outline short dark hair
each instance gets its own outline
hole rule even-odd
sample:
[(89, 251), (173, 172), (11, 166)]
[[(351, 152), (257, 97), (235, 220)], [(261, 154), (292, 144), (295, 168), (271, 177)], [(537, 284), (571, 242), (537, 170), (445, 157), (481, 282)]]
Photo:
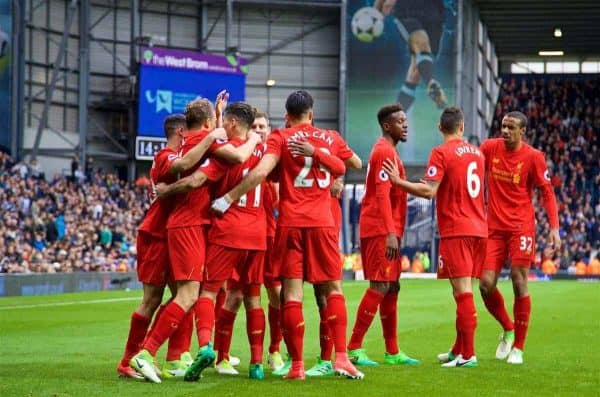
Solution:
[(440, 117), (440, 125), (443, 132), (448, 133), (452, 133), (456, 132), (464, 121), (464, 115), (461, 109), (457, 107), (447, 107), (442, 113)]
[(381, 127), (383, 127), (383, 123), (387, 121), (390, 116), (394, 113), (404, 110), (401, 104), (399, 103), (395, 103), (397, 104), (392, 104), (386, 105), (380, 108), (377, 114), (377, 116), (378, 122)]
[(225, 108), (224, 112), (224, 116), (229, 116), (234, 117), (247, 128), (251, 126), (254, 121), (255, 117), (255, 109), (247, 103), (241, 102), (235, 102), (230, 104)]
[(260, 118), (264, 118), (267, 120), (267, 124), (269, 124), (269, 117), (267, 113), (262, 111), (257, 108), (254, 108), (255, 114), (255, 119)]
[(312, 97), (307, 91), (303, 90), (299, 90), (290, 94), (287, 99), (285, 105), (286, 112), (293, 117), (297, 117), (305, 114), (309, 112), (313, 107), (314, 102)]
[(181, 126), (186, 126), (186, 117), (182, 114), (171, 114), (164, 119), (163, 127), (165, 136), (168, 139), (174, 134), (176, 129)]
[(206, 120), (214, 116), (215, 112), (212, 103), (208, 100), (203, 98), (199, 98), (190, 102), (186, 105), (185, 112), (186, 123), (188, 128), (192, 128), (199, 125), (203, 124)]
[(526, 115), (523, 113), (519, 111), (512, 111), (508, 113), (503, 117), (508, 117), (513, 118), (519, 120), (520, 126), (521, 128), (526, 127), (527, 127), (528, 123), (528, 119)]

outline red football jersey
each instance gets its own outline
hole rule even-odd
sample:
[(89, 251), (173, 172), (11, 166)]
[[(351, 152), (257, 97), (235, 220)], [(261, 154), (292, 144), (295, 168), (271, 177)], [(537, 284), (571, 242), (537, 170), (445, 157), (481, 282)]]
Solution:
[[(236, 202), (232, 204), (228, 211), (221, 217), (213, 217), (211, 228), (208, 235), (208, 241), (213, 244), (240, 249), (257, 250), (266, 250), (266, 240), (267, 230), (265, 209), (263, 201), (265, 189), (265, 181), (243, 196)], [(244, 176), (258, 164), (264, 155), (264, 145), (260, 142), (255, 148), (252, 155), (247, 161), (241, 164), (231, 165), (212, 159), (204, 164), (200, 168), (210, 179), (216, 181), (214, 188), (215, 197), (221, 197), (240, 183)], [(228, 142), (237, 147), (246, 142), (239, 138), (234, 138)]]
[(535, 226), (534, 209), (532, 204), (533, 188), (551, 183), (544, 154), (525, 143), (517, 151), (510, 151), (506, 149), (502, 138), (485, 140), (480, 148), (486, 159), (486, 171), (488, 187), (488, 225), (490, 230), (514, 231), (525, 230), (534, 230)]
[[(176, 202), (167, 223), (167, 228), (197, 226), (211, 223), (209, 212), (210, 204), (210, 191), (208, 185), (204, 185), (187, 193), (175, 195)], [(179, 155), (183, 156), (197, 144), (201, 142), (210, 132), (206, 130), (188, 132), (182, 143), (179, 150)], [(192, 174), (205, 159), (203, 159), (179, 177), (184, 177)], [(215, 142), (209, 149), (208, 153), (212, 153), (224, 143), (222, 142)]]
[(152, 167), (150, 171), (150, 176), (152, 187), (149, 193), (151, 204), (139, 229), (140, 230), (160, 238), (166, 238), (166, 230), (165, 226), (170, 213), (174, 205), (175, 201), (173, 197), (168, 197), (157, 201), (155, 186), (159, 183), (164, 183), (168, 184), (172, 183), (176, 180), (175, 176), (170, 174), (169, 170), (171, 162), (179, 157), (176, 151), (167, 147), (163, 147), (154, 157)]
[(488, 237), (483, 188), (485, 165), (484, 156), (478, 148), (460, 139), (452, 139), (432, 150), (426, 170), (425, 180), (439, 182), (436, 205), (439, 233), (442, 238), (463, 236)]
[(278, 207), (278, 201), (275, 183), (270, 181), (265, 182), (264, 203), (264, 207), (266, 215), (267, 223), (267, 236), (274, 237), (276, 230), (276, 223), (275, 212)]
[[(400, 172), (401, 178), (406, 179), (404, 167), (395, 147), (384, 138), (380, 138), (375, 144), (371, 152), (367, 168), (366, 189), (361, 206), (359, 225), (360, 229), (360, 238), (380, 236), (395, 232), (397, 236), (401, 237), (404, 231), (407, 207), (407, 193), (390, 182), (388, 174), (382, 168), (385, 159), (395, 160)], [(383, 207), (387, 205), (388, 209)]]
[(343, 137), (335, 130), (328, 130), (329, 133), (331, 133), (335, 140), (334, 148), (336, 148), (331, 152), (343, 161), (350, 159), (354, 154), (351, 148), (347, 144)]
[(275, 131), (268, 137), (266, 154), (275, 154), (280, 160), (280, 212), (278, 222), (278, 226), (305, 227), (330, 227), (334, 226), (331, 210), (330, 195), (330, 187), (334, 178), (328, 170), (320, 166), (313, 166), (313, 157), (293, 156), (288, 148), (287, 141), (299, 139), (305, 139), (317, 149), (336, 156), (340, 148), (340, 139), (331, 131), (319, 129), (309, 124), (301, 124), (290, 128)]

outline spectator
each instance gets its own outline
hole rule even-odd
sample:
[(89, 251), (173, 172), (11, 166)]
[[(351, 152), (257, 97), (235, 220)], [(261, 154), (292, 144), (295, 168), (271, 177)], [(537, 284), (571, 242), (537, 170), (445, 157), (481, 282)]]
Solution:
[[(95, 173), (89, 183), (76, 176), (77, 169), (73, 168), (71, 177), (66, 178), (58, 176), (48, 181), (36, 179), (23, 163), (16, 163), (8, 154), (0, 153), (0, 254), (0, 273), (103, 271), (129, 271), (135, 269), (136, 251), (132, 246), (135, 241), (137, 227), (149, 205), (146, 188), (131, 186), (121, 181), (113, 174)], [(72, 182), (72, 175), (81, 183)]]

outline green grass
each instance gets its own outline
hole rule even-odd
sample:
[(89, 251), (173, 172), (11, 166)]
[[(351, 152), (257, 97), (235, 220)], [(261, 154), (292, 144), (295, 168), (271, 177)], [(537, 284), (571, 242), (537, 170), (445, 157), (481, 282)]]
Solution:
[[(559, 282), (532, 283), (530, 287), (533, 310), (523, 366), (515, 367), (493, 359), (500, 329), (489, 315), (477, 297), (479, 320), (476, 343), (479, 369), (441, 369), (435, 359), (436, 354), (447, 350), (453, 340), (454, 324), (454, 304), (446, 281), (404, 281), (399, 306), (399, 337), (401, 349), (422, 362), (418, 367), (402, 367), (382, 366), (364, 369), (366, 377), (362, 382), (337, 378), (309, 379), (304, 382), (286, 382), (268, 374), (264, 382), (252, 382), (247, 379), (247, 366), (241, 365), (241, 375), (235, 378), (218, 376), (210, 369), (199, 382), (165, 381), (161, 385), (118, 379), (115, 369), (122, 353), (131, 312), (139, 302), (140, 291), (88, 293), (0, 299), (0, 396), (118, 396), (146, 395), (157, 396), (293, 396), (316, 395), (328, 396), (457, 395), (497, 396), (550, 395), (599, 395), (600, 371), (598, 356), (600, 352), (600, 283)], [(312, 365), (318, 352), (318, 315), (309, 289), (307, 288), (305, 354), (307, 367)], [(372, 358), (382, 361), (383, 347), (380, 324), (376, 319), (364, 342)], [(242, 312), (236, 324), (232, 351), (246, 362), (249, 356)], [(354, 320), (356, 308), (367, 284), (363, 282), (345, 283), (350, 322)], [(500, 285), (508, 303), (512, 305), (510, 285), (505, 282)], [(58, 302), (80, 303), (51, 307)], [(25, 305), (46, 305), (35, 307), (18, 307)], [(158, 356), (164, 359), (164, 350)], [(114, 301), (97, 303), (109, 299)]]

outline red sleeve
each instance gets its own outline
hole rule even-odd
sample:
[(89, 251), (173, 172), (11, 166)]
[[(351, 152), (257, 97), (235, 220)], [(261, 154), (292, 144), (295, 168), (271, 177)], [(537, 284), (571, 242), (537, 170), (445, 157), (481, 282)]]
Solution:
[(213, 182), (221, 179), (227, 170), (227, 166), (218, 160), (214, 158), (207, 158), (198, 169), (206, 175), (208, 180)]
[(533, 175), (533, 182), (535, 187), (540, 187), (544, 185), (550, 185), (550, 177), (546, 162), (544, 156), (540, 151), (536, 151), (533, 160), (533, 165), (532, 169)]
[(557, 204), (556, 199), (552, 188), (550, 184), (545, 184), (540, 187), (542, 193), (543, 205), (546, 211), (549, 221), (551, 229), (557, 229), (559, 226)]
[(388, 174), (383, 169), (383, 163), (386, 158), (394, 159), (396, 157), (391, 153), (386, 153), (385, 151), (377, 150), (370, 159), (370, 172), (375, 172), (375, 192), (383, 220), (384, 225), (387, 233), (395, 233), (396, 230), (392, 213), (392, 206), (390, 197), (391, 185)]
[(426, 169), (426, 172), (424, 178), (425, 181), (441, 182), (444, 176), (445, 172), (445, 166), (444, 157), (442, 151), (438, 148), (434, 148), (431, 153)]
[(274, 130), (269, 136), (266, 143), (266, 150), (265, 154), (275, 154), (278, 158), (281, 157), (283, 143), (283, 138), (278, 130)]
[(163, 152), (156, 157), (154, 166), (156, 170), (157, 179), (161, 179), (166, 176), (170, 175), (170, 169), (172, 162), (180, 157), (178, 153), (174, 152)]
[(229, 142), (229, 141), (225, 139), (219, 139), (221, 138), (217, 139), (212, 143), (207, 152), (208, 153), (213, 153), (220, 148), (230, 143)]
[(483, 153), (485, 157), (488, 157), (491, 151), (492, 143), (492, 141), (488, 139), (489, 140), (486, 140), (481, 144), (479, 148), (482, 153)]
[(330, 171), (332, 175), (337, 176), (344, 175), (345, 171), (345, 165), (343, 161), (339, 158), (334, 155), (330, 155), (325, 152), (321, 150), (315, 150), (313, 155), (313, 159), (316, 166), (322, 165)]
[(330, 131), (335, 137), (335, 155), (342, 160), (345, 161), (351, 158), (354, 154), (354, 153), (340, 134), (337, 131), (331, 130)]

